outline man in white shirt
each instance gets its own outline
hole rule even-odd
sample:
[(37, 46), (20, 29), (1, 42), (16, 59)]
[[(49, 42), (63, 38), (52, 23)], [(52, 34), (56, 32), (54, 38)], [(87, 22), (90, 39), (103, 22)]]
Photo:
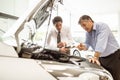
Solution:
[(47, 41), (47, 45), (52, 48), (57, 48), (55, 49), (63, 53), (65, 53), (69, 50), (65, 47), (69, 46), (70, 46), (70, 45), (73, 41), (71, 34), (70, 28), (62, 25), (62, 21), (63, 22), (61, 17), (60, 16), (56, 16), (55, 18), (54, 16), (53, 23), (54, 27), (51, 29), (48, 35)]

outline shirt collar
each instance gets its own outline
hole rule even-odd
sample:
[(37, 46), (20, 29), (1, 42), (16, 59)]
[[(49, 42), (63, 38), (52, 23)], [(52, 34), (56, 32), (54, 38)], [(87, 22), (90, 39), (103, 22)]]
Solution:
[(97, 31), (96, 30), (96, 23), (94, 22), (93, 26), (93, 30)]
[(58, 31), (55, 27), (54, 25), (53, 28), (55, 31), (56, 32), (58, 33)]
[[(55, 27), (54, 25), (54, 28), (55, 32), (59, 33), (58, 32), (58, 31)], [(60, 32), (62, 32), (63, 26), (61, 30)]]

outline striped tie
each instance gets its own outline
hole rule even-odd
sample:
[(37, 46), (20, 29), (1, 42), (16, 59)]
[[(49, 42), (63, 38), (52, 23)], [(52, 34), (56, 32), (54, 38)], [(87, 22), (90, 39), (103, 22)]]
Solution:
[(57, 44), (62, 41), (61, 40), (60, 32), (59, 30), (57, 37)]

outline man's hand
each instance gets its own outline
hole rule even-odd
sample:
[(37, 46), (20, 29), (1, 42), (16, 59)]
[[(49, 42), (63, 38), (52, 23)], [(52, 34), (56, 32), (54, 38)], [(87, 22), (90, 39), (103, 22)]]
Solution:
[(97, 57), (92, 57), (94, 58), (90, 58), (89, 61), (89, 62), (98, 64), (99, 66), (100, 64), (100, 63)]
[(62, 53), (69, 53), (70, 50), (67, 48), (63, 47), (58, 50)]
[(80, 50), (87, 50), (87, 48), (85, 47), (86, 46), (81, 43), (76, 47)]
[(100, 53), (96, 51), (94, 55), (95, 56), (91, 58), (90, 57), (89, 62), (95, 63), (99, 65), (100, 65), (99, 59)]
[(65, 42), (61, 42), (56, 45), (58, 46), (56, 47), (61, 48), (66, 46), (66, 43)]

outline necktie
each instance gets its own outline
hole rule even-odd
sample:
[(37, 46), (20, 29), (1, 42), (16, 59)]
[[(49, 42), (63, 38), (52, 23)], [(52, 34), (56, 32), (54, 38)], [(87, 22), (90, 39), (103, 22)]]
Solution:
[(57, 45), (60, 41), (61, 42), (60, 30), (57, 35)]

